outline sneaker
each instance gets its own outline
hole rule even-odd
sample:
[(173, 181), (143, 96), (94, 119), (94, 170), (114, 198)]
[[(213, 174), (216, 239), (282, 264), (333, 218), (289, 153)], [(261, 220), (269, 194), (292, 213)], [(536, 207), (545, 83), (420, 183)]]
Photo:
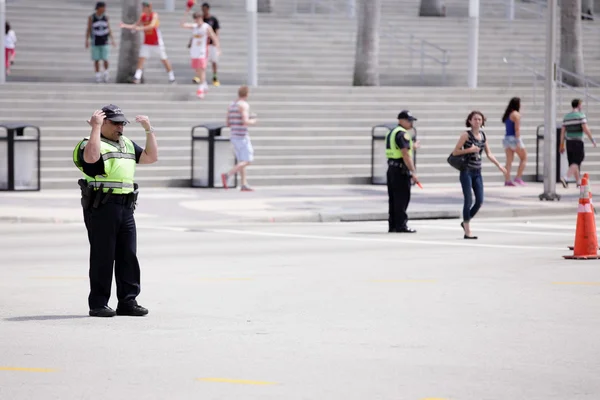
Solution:
[(175, 84), (176, 82), (176, 80), (174, 79), (169, 79), (169, 84)]
[(104, 71), (103, 76), (103, 81), (104, 83), (108, 83), (109, 79), (109, 73), (108, 71)]
[(141, 82), (141, 80), (139, 79), (135, 79), (134, 77), (133, 82), (135, 84), (140, 84)]
[(251, 192), (255, 190), (253, 189), (247, 185), (245, 185), (241, 187), (241, 191), (246, 192)]
[(196, 77), (193, 77), (192, 81), (194, 82), (192, 83), (199, 84), (200, 82), (200, 78), (199, 78), (195, 76)]
[(519, 185), (522, 186), (526, 186), (525, 182), (521, 179), (520, 178), (516, 178), (514, 181), (514, 183)]
[(515, 183), (514, 183), (511, 181), (506, 181), (504, 185), (505, 186), (516, 186)]
[(198, 89), (196, 93), (196, 96), (201, 99), (205, 98), (204, 97), (204, 91), (200, 89)]
[(213, 77), (213, 86), (217, 87), (220, 86), (220, 82), (219, 81), (216, 77)]
[(564, 188), (568, 188), (568, 183), (564, 177), (562, 177), (561, 176), (560, 181)]
[(222, 174), (221, 175), (222, 183), (224, 188), (227, 189), (228, 189), (228, 185), (227, 183), (228, 179), (228, 175), (224, 173)]

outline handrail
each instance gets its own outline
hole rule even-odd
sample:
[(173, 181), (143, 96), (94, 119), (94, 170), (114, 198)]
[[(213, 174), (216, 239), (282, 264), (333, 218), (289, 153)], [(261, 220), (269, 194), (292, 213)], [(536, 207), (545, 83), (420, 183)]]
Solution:
[[(409, 48), (411, 67), (413, 66), (413, 51), (417, 51), (420, 56), (420, 78), (422, 83), (423, 81), (424, 63), (426, 58), (432, 60), (441, 65), (442, 71), (442, 84), (446, 84), (446, 67), (450, 61), (448, 50), (443, 48), (438, 45), (423, 39), (418, 39), (414, 34), (410, 34)], [(441, 59), (427, 52), (427, 47), (435, 49), (441, 54)], [(418, 47), (414, 47), (413, 44), (416, 40), (418, 43)]]
[[(557, 66), (557, 76), (556, 83), (561, 87), (568, 88), (584, 96), (585, 106), (587, 109), (589, 106), (589, 98), (600, 103), (600, 96), (593, 95), (588, 91), (595, 88), (600, 89), (600, 83), (585, 75), (578, 74)], [(534, 92), (533, 96), (534, 100), (534, 105), (536, 104), (537, 78), (545, 78), (544, 58), (534, 57), (527, 53), (515, 49), (511, 49), (508, 55), (502, 59), (506, 64), (520, 67), (532, 73), (534, 77)], [(563, 75), (567, 75), (579, 79), (584, 83), (584, 87), (578, 87), (567, 84), (563, 80)], [(517, 59), (528, 59), (533, 63), (534, 67), (532, 68), (512, 60), (514, 54), (518, 55)], [(512, 87), (512, 73), (513, 69), (509, 67), (509, 87)], [(562, 94), (560, 90), (558, 93), (559, 99), (558, 103), (562, 106)], [(541, 65), (543, 72), (538, 72), (535, 66), (536, 64)]]
[[(338, 11), (339, 11), (340, 7), (335, 3), (339, 2), (335, 0), (307, 0), (309, 3), (309, 14), (313, 15), (317, 13), (317, 6), (320, 6), (326, 9), (329, 16), (331, 16)], [(355, 18), (356, 0), (341, 0), (346, 5), (342, 8), (345, 9), (347, 14), (347, 17), (351, 18)], [(299, 0), (294, 0), (294, 14), (299, 14), (298, 7)]]

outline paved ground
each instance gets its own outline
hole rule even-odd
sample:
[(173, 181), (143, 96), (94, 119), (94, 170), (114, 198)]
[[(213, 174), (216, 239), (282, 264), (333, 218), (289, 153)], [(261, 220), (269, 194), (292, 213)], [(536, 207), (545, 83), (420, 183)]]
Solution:
[[(138, 219), (156, 224), (175, 226), (188, 226), (267, 222), (318, 222), (387, 220), (387, 194), (385, 186), (367, 185), (341, 186), (262, 187), (252, 194), (235, 190), (179, 188), (142, 188), (136, 213)], [(537, 196), (543, 192), (543, 184), (531, 183), (525, 187), (507, 187), (486, 183), (484, 204), (479, 216), (496, 217), (544, 215), (576, 215), (579, 191), (574, 187), (564, 190), (560, 184), (556, 191), (563, 197), (560, 202), (541, 202)], [(81, 222), (81, 212), (78, 187), (74, 184), (74, 190), (45, 190), (38, 192), (0, 192), (0, 221), (55, 222)], [(409, 212), (410, 218), (458, 218), (461, 214), (463, 199), (458, 181), (445, 185), (424, 185), (423, 189), (413, 188)], [(592, 192), (598, 193), (600, 186), (592, 186)]]
[(475, 220), (472, 227), (479, 241), (464, 241), (458, 220), (413, 221), (417, 235), (387, 234), (385, 222), (266, 224), (180, 228), (139, 221), (139, 247), (143, 285), (139, 301), (151, 310), (145, 318), (94, 319), (87, 317), (87, 241), (82, 223), (0, 224), (0, 276), (0, 399), (217, 399), (440, 400), (568, 400), (600, 398), (600, 344), (595, 333), (600, 329), (600, 261), (572, 261), (561, 258), (573, 242), (575, 215), (567, 216)]

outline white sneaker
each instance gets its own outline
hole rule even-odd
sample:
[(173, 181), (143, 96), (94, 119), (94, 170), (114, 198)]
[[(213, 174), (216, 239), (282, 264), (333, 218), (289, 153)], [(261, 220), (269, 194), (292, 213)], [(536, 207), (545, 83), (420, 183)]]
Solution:
[(108, 83), (109, 79), (109, 71), (107, 70), (105, 70), (103, 74), (103, 79), (104, 83)]

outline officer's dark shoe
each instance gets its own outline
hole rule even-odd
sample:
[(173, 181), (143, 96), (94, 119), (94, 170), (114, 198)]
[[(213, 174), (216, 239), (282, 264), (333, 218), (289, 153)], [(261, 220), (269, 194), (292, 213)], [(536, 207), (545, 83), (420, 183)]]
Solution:
[(395, 233), (396, 231), (396, 229), (394, 228), (389, 228), (388, 233)]
[(417, 231), (413, 229), (408, 227), (404, 227), (404, 228), (399, 229), (395, 232), (402, 233), (416, 233)]
[(148, 314), (148, 310), (145, 308), (139, 305), (126, 305), (128, 306), (117, 307), (116, 314), (120, 316), (144, 316)]
[(89, 316), (94, 317), (114, 317), (116, 314), (115, 310), (107, 306), (105, 306), (101, 308), (96, 308), (89, 311)]

